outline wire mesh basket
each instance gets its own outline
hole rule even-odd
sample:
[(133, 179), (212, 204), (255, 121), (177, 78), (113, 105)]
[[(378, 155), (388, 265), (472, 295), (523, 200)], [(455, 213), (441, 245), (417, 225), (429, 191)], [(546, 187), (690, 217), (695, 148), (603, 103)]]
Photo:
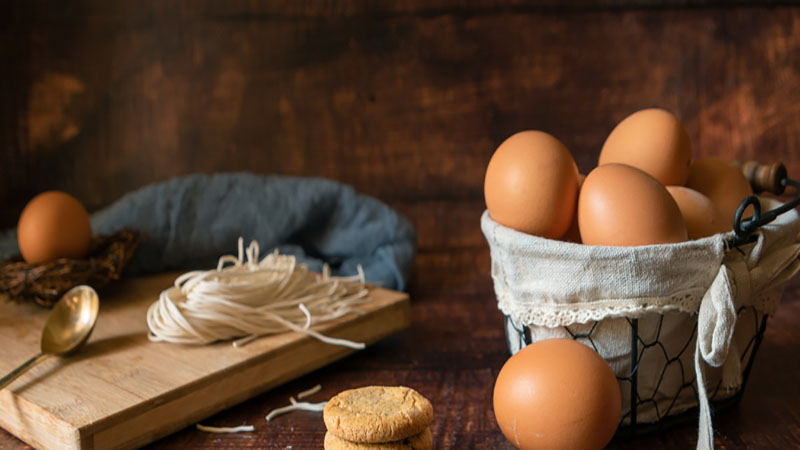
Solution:
[[(622, 393), (622, 412), (617, 436), (632, 436), (660, 430), (698, 417), (698, 387), (694, 357), (698, 347), (698, 313), (690, 311), (647, 312), (643, 310), (630, 314), (616, 314), (597, 320), (576, 320), (569, 324), (555, 327), (529, 323), (504, 313), (508, 349), (513, 354), (530, 343), (549, 338), (569, 338), (585, 343), (603, 356), (616, 374)], [(736, 404), (741, 397), (767, 324), (770, 308), (762, 305), (776, 305), (780, 298), (785, 281), (797, 271), (797, 251), (786, 259), (793, 261), (791, 267), (782, 269), (784, 275), (754, 294), (752, 300), (735, 308), (735, 327), (731, 336), (729, 354), (723, 367), (706, 367), (703, 384), (712, 409), (718, 411)], [(762, 213), (762, 200), (753, 195), (744, 200), (736, 213), (733, 232), (726, 234), (724, 241), (724, 253), (751, 251), (759, 229), (800, 204), (800, 197), (783, 204), (770, 201), (773, 208)], [(788, 178), (782, 163), (766, 166), (747, 162), (742, 168), (756, 192), (768, 191), (780, 195), (788, 185), (800, 192), (800, 184)], [(502, 277), (496, 269), (498, 241), (484, 223), (484, 231), (492, 249), (493, 275), (497, 296), (508, 295), (499, 285)], [(751, 218), (742, 218), (748, 208), (754, 212)], [(793, 222), (800, 222), (795, 214)], [(792, 231), (798, 227), (792, 223)]]
[[(687, 327), (692, 330), (678, 349), (668, 349), (661, 340), (661, 332), (663, 328), (665, 316), (655, 314), (646, 318), (624, 318), (630, 330), (630, 359), (627, 374), (617, 377), (624, 400), (620, 424), (616, 436), (625, 437), (646, 434), (697, 419), (696, 399), (698, 395), (695, 376), (691, 366), (686, 364), (694, 349), (696, 336), (696, 318), (688, 318)], [(709, 388), (709, 398), (715, 411), (724, 410), (736, 404), (741, 397), (767, 324), (768, 315), (761, 313), (753, 306), (739, 308), (737, 312), (739, 324), (747, 320), (747, 331), (740, 328), (739, 334), (746, 343), (738, 356), (743, 368), (742, 385), (733, 390), (722, 389), (722, 380), (719, 376)], [(515, 325), (509, 316), (505, 316), (507, 344), (512, 354), (534, 341), (529, 327)], [(598, 345), (592, 337), (601, 321), (594, 321), (588, 324), (563, 327), (564, 336), (584, 343), (599, 352)], [(656, 383), (646, 390), (640, 390), (638, 369), (643, 364), (655, 365), (658, 376)], [(679, 380), (667, 393), (660, 388), (670, 371), (678, 372)], [(639, 330), (642, 321), (648, 322), (653, 334), (645, 337)], [(648, 420), (641, 421), (639, 417), (642, 410), (650, 411)], [(680, 408), (681, 404), (693, 404), (691, 408)]]

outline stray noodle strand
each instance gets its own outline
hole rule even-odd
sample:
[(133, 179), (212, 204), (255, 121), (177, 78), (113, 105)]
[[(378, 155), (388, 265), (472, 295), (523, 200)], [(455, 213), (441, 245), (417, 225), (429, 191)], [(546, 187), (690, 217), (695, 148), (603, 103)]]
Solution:
[(235, 427), (219, 427), (207, 426), (199, 424), (196, 424), (196, 428), (201, 431), (213, 433), (229, 433), (250, 432), (254, 432), (254, 425), (243, 425)]
[[(267, 422), (278, 416), (297, 410), (315, 412), (322, 412), (327, 402), (325, 401), (316, 403), (302, 402), (298, 402), (294, 397), (290, 397), (290, 405), (274, 409), (265, 416)], [(312, 388), (297, 394), (297, 399), (302, 399), (317, 393), (321, 390), (321, 385), (317, 385)]]

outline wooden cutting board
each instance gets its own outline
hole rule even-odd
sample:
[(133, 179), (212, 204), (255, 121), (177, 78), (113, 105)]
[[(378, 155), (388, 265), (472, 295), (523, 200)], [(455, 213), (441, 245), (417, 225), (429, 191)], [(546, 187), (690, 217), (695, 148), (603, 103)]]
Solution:
[[(229, 342), (206, 346), (187, 346), (150, 342), (146, 337), (145, 311), (163, 289), (171, 285), (177, 274), (165, 274), (123, 281), (101, 296), (100, 316), (91, 339), (80, 352), (66, 358), (50, 357), (0, 392), (0, 426), (34, 447), (46, 449), (110, 449), (138, 447), (199, 421), (215, 413), (354, 352), (347, 348), (325, 344), (303, 334), (291, 332), (259, 339), (241, 348), (234, 348)], [(407, 294), (375, 288), (370, 295), (372, 301), (360, 308), (364, 314), (354, 314), (313, 328), (327, 335), (371, 343), (407, 327), (411, 318)], [(19, 305), (0, 300), (0, 374), (5, 374), (38, 352), (41, 330), (48, 312), (32, 305)]]

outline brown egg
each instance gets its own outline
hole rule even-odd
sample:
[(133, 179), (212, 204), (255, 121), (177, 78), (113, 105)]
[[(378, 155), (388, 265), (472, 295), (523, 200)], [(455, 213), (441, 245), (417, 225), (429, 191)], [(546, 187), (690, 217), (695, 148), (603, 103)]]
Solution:
[[(686, 186), (703, 194), (711, 200), (720, 212), (727, 229), (732, 230), (734, 218), (739, 205), (747, 197), (753, 195), (752, 187), (747, 179), (735, 163), (718, 157), (710, 157), (692, 163), (688, 180)], [(743, 216), (748, 217), (749, 213)]]
[[(564, 236), (562, 236), (560, 240), (579, 244), (582, 243), (581, 241), (579, 229), (577, 209), (577, 201), (576, 204), (576, 209), (572, 223), (567, 231)], [(586, 176), (580, 173), (578, 174), (579, 180), (579, 190), (578, 194), (579, 196), (580, 189)]]
[(492, 219), (501, 224), (525, 233), (555, 239), (562, 237), (572, 223), (578, 191), (578, 171), (572, 156), (563, 144), (551, 135), (540, 131), (523, 131), (508, 138), (497, 149), (490, 160), (485, 177), (484, 189), (486, 204)]
[(60, 258), (70, 258), (77, 259), (85, 257), (88, 251), (91, 237), (91, 228), (88, 213), (81, 203), (76, 199), (68, 194), (58, 191), (48, 191), (35, 196), (25, 207), (20, 217), (17, 228), (19, 249), (26, 262), (31, 263), (39, 263), (51, 261)]
[(676, 202), (681, 212), (686, 226), (689, 239), (697, 239), (728, 231), (729, 225), (723, 218), (721, 213), (709, 198), (702, 194), (692, 189), (681, 186), (667, 186), (666, 188)]
[(684, 185), (688, 176), (691, 157), (691, 145), (687, 132), (679, 119), (668, 111), (656, 108), (639, 111), (628, 116), (613, 129), (603, 145), (599, 159), (599, 165), (611, 163), (621, 163), (636, 167), (648, 173), (664, 185)]
[(640, 246), (681, 242), (687, 240), (687, 231), (678, 206), (664, 186), (651, 176), (636, 168), (620, 164), (606, 164), (595, 169), (587, 176), (582, 187), (578, 203), (579, 226), (582, 242), (588, 245), (619, 246)]
[(569, 339), (550, 339), (536, 342), (522, 349), (507, 361), (497, 377), (493, 395), (493, 404), (496, 420), (506, 438), (518, 449), (574, 450), (598, 450), (603, 448), (610, 440), (617, 428), (621, 412), (621, 395), (618, 383), (612, 370), (600, 354), (583, 344)]

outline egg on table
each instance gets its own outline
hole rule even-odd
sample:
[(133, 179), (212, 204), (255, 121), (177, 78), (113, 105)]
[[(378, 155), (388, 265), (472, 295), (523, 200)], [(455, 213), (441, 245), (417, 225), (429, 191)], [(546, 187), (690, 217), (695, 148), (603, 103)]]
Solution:
[(493, 392), (493, 407), (497, 423), (505, 436), (518, 449), (574, 450), (598, 450), (607, 445), (618, 427), (621, 411), (621, 395), (618, 383), (612, 369), (598, 353), (581, 343), (568, 339), (549, 339), (530, 344), (508, 359), (498, 375)]
[(31, 199), (22, 211), (17, 228), (17, 235), (20, 251), (24, 260), (29, 263), (41, 263), (50, 261), (60, 258), (68, 258), (79, 259), (85, 257), (89, 250), (91, 235), (91, 227), (88, 213), (82, 204), (74, 197), (66, 193), (58, 191), (48, 191), (40, 194)]
[(558, 240), (566, 233), (573, 221), (579, 183), (577, 166), (567, 148), (555, 137), (540, 131), (524, 131), (515, 134), (504, 141), (493, 154), (486, 171), (484, 186), (484, 191), (487, 208), (492, 219), (503, 225), (525, 233)]

